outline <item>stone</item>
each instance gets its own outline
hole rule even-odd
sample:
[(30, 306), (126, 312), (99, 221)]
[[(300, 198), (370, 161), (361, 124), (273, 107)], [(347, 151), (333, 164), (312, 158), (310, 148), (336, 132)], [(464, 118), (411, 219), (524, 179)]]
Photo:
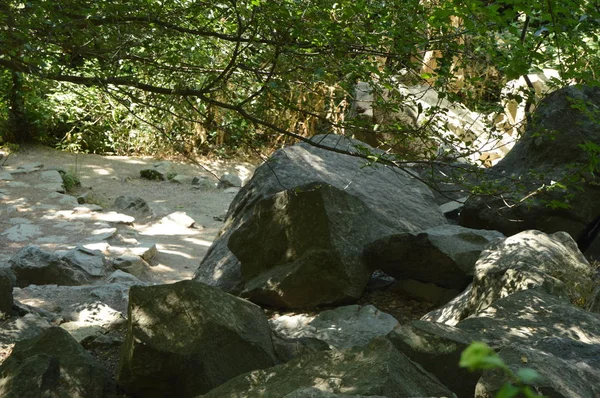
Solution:
[(48, 329), (35, 338), (18, 342), (15, 346), (11, 354), (0, 367), (0, 395), (7, 398), (36, 397), (45, 397), (102, 398), (117, 397), (115, 384), (99, 363), (72, 338), (69, 333), (58, 327)]
[(123, 283), (123, 282), (127, 283), (144, 284), (137, 277), (130, 273), (125, 272), (121, 270), (117, 269), (117, 270), (110, 274), (107, 278), (107, 283)]
[(158, 254), (158, 250), (156, 244), (151, 242), (146, 242), (139, 245), (135, 247), (129, 248), (129, 254), (141, 257), (141, 258), (147, 262), (149, 262)]
[(186, 228), (195, 228), (195, 220), (189, 216), (184, 212), (179, 211), (170, 214), (166, 216), (161, 219), (161, 223), (169, 223), (176, 224), (182, 226)]
[[(524, 367), (535, 370), (540, 377), (529, 383), (537, 393), (550, 397), (600, 397), (600, 345), (586, 343), (566, 338), (547, 337), (530, 346), (514, 344), (501, 350), (498, 355), (515, 374), (520, 369)], [(495, 396), (507, 380), (501, 372), (486, 371), (477, 384), (475, 397), (486, 397)]]
[(453, 393), (432, 375), (428, 373), (397, 350), (387, 339), (379, 337), (366, 346), (343, 350), (322, 351), (302, 356), (282, 365), (241, 375), (216, 388), (203, 396), (203, 398), (240, 397), (250, 398), (268, 397), (283, 397), (304, 388), (315, 388), (326, 393), (349, 394), (371, 396), (384, 396), (389, 398), (412, 397), (452, 397)]
[(198, 177), (193, 178), (191, 183), (193, 187), (197, 189), (206, 191), (207, 190), (215, 189), (217, 184), (209, 179), (209, 178), (202, 176)]
[(243, 186), (242, 185), (242, 181), (240, 177), (236, 175), (228, 173), (226, 173), (221, 176), (217, 185), (218, 188), (239, 187)]
[(119, 257), (118, 257), (113, 260), (113, 267), (118, 270), (125, 272), (134, 276), (138, 277), (142, 276), (147, 269), (149, 269), (149, 265), (144, 259), (139, 256), (131, 255), (124, 255)]
[(436, 376), (440, 381), (454, 392), (459, 397), (472, 397), (475, 391), (475, 387), (482, 373), (481, 371), (473, 372), (458, 366), (462, 352), (475, 340), (470, 334), (457, 328), (432, 322), (414, 321), (409, 324), (401, 326), (390, 332), (387, 337), (397, 349), (413, 361), (421, 365), (426, 370)]
[(423, 301), (434, 304), (441, 305), (446, 304), (461, 294), (460, 290), (441, 287), (432, 283), (425, 283), (410, 279), (404, 279), (396, 282), (389, 290), (412, 298), (419, 301)]
[[(325, 391), (321, 390), (317, 388), (312, 387), (310, 388), (302, 388), (294, 391), (284, 396), (284, 398), (364, 398), (368, 397), (363, 395), (358, 395), (338, 394)], [(379, 396), (369, 395), (370, 398), (385, 398), (387, 397)]]
[(153, 164), (151, 168), (144, 169), (140, 171), (141, 178), (152, 180), (168, 180), (176, 176), (176, 173), (174, 173), (172, 164), (168, 162), (164, 161), (162, 162), (158, 162)]
[[(578, 86), (569, 86), (553, 92), (542, 100), (533, 115), (533, 120), (514, 147), (503, 160), (492, 168), (494, 183), (506, 187), (518, 185), (523, 186), (528, 190), (514, 190), (500, 196), (472, 196), (466, 202), (460, 216), (460, 224), (466, 227), (497, 230), (509, 236), (525, 230), (535, 229), (548, 233), (566, 231), (577, 241), (588, 224), (598, 217), (597, 203), (600, 199), (600, 191), (598, 187), (598, 176), (586, 172), (588, 157), (580, 145), (587, 141), (600, 146), (600, 126), (595, 118), (588, 111), (588, 107), (597, 107), (600, 102), (600, 87)], [(520, 200), (528, 193), (536, 190), (542, 186), (552, 187), (554, 182), (567, 180), (578, 166), (584, 168), (576, 183), (577, 189), (571, 185), (568, 189), (541, 189), (525, 201)], [(587, 107), (573, 107), (574, 103), (588, 104)], [(569, 206), (548, 206), (556, 202)]]
[(87, 273), (91, 277), (99, 278), (105, 275), (109, 262), (101, 251), (88, 249), (82, 246), (77, 246), (77, 247), (60, 256), (61, 259), (72, 266), (76, 267)]
[(152, 210), (145, 200), (141, 198), (137, 197), (124, 196), (120, 196), (115, 199), (114, 205), (115, 209), (130, 215), (147, 217), (152, 215)]
[(101, 222), (112, 224), (118, 224), (133, 225), (135, 218), (131, 216), (111, 211), (109, 212), (104, 212), (95, 214), (95, 219)]
[(95, 242), (102, 241), (109, 239), (115, 235), (117, 231), (117, 229), (109, 224), (104, 222), (99, 221), (92, 224), (93, 228), (90, 233), (92, 235), (88, 237), (84, 240), (91, 241)]
[(260, 308), (242, 299), (229, 295), (217, 288), (193, 281), (183, 281), (173, 284), (131, 288), (128, 317), (128, 331), (121, 355), (118, 376), (119, 383), (126, 391), (135, 396), (154, 397), (174, 396), (183, 398), (205, 393), (235, 376), (252, 370), (273, 366), (276, 362), (267, 319)]
[(16, 170), (11, 173), (14, 174), (21, 174), (30, 173), (36, 171), (38, 171), (44, 168), (44, 164), (37, 162), (33, 163), (29, 163), (17, 166)]
[(318, 351), (325, 351), (330, 349), (330, 345), (325, 342), (316, 338), (309, 337), (289, 338), (283, 337), (274, 332), (272, 336), (274, 349), (277, 359), (282, 363), (288, 362), (297, 357), (309, 354), (310, 353)]
[(448, 202), (444, 203), (439, 206), (439, 210), (444, 214), (447, 219), (455, 221), (458, 221), (460, 213), (463, 207), (465, 202), (469, 197), (464, 197)]
[(5, 230), (1, 235), (5, 236), (9, 240), (15, 242), (22, 242), (29, 241), (43, 234), (40, 226), (34, 224), (26, 223), (22, 223)]
[(552, 337), (569, 339), (592, 345), (600, 344), (600, 316), (573, 305), (566, 300), (549, 294), (539, 289), (530, 289), (518, 292), (498, 300), (485, 309), (463, 320), (456, 325), (457, 328), (473, 336), (476, 340), (485, 342), (493, 348), (499, 350), (511, 344), (518, 344), (529, 346), (544, 338)]
[(504, 236), (496, 231), (474, 230), (455, 225), (442, 225), (421, 232), (417, 234), (407, 233), (391, 235), (380, 239), (366, 246), (364, 251), (367, 264), (373, 270), (379, 269), (398, 280), (411, 279), (426, 283), (431, 283), (445, 288), (462, 290), (472, 281), (475, 264), (482, 250), (492, 241)]
[(179, 174), (170, 179), (171, 182), (180, 184), (189, 185), (191, 184), (194, 177), (185, 175), (179, 175)]
[(68, 264), (55, 254), (43, 251), (39, 246), (29, 245), (18, 251), (9, 261), (9, 263), (17, 279), (17, 286), (24, 287), (32, 284), (39, 285), (55, 284), (72, 286), (73, 285), (80, 285), (88, 283), (88, 274), (79, 269)]
[(0, 181), (13, 181), (14, 179), (13, 175), (9, 172), (0, 172)]
[[(223, 227), (195, 273), (194, 280), (217, 286), (227, 291), (238, 292), (242, 290), (242, 280), (240, 262), (227, 246), (230, 236), (253, 215), (256, 204), (282, 191), (293, 192), (294, 188), (313, 183), (327, 184), (360, 200), (373, 216), (369, 225), (378, 224), (378, 231), (415, 232), (447, 223), (445, 217), (441, 214), (429, 188), (404, 172), (376, 164), (365, 167), (365, 161), (361, 159), (304, 143), (300, 143), (276, 151), (269, 161), (257, 168), (252, 178), (240, 191), (231, 204)], [(356, 146), (366, 145), (358, 141), (335, 135), (321, 135), (311, 138), (314, 143), (323, 147), (356, 153)], [(361, 217), (361, 213), (356, 213), (356, 217)]]
[(35, 187), (51, 191), (65, 194), (65, 188), (63, 184), (63, 180), (60, 173), (56, 170), (45, 170), (40, 173), (40, 180), (43, 182), (35, 184)]
[(286, 315), (270, 320), (271, 327), (277, 335), (287, 338), (315, 338), (328, 343), (331, 347), (339, 349), (365, 345), (378, 336), (385, 336), (395, 328), (400, 326), (397, 320), (390, 315), (380, 311), (372, 305), (361, 306), (357, 305), (351, 305), (321, 312), (316, 316), (300, 315)]
[(80, 342), (91, 337), (97, 337), (108, 332), (109, 328), (114, 328), (124, 324), (125, 318), (120, 312), (101, 302), (92, 302), (72, 307), (74, 316), (71, 317), (72, 320), (61, 324), (60, 327), (68, 331), (77, 342)]
[(83, 205), (75, 207), (72, 211), (76, 214), (87, 214), (95, 212), (100, 212), (104, 210), (101, 206), (94, 204), (83, 204)]
[(13, 272), (10, 268), (0, 268), (0, 318), (3, 318), (12, 314), (13, 312), (13, 288), (16, 284), (16, 277)]
[(51, 324), (43, 317), (37, 313), (31, 312), (21, 316), (15, 316), (0, 320), (0, 349), (6, 349), (16, 342), (33, 338), (40, 335), (42, 332), (51, 327)]
[(578, 249), (572, 238), (566, 232), (559, 232), (549, 235), (539, 231), (525, 231), (513, 236), (492, 242), (481, 254), (475, 266), (475, 276), (472, 286), (445, 306), (426, 315), (423, 319), (453, 325), (465, 318), (484, 309), (496, 300), (522, 290), (534, 288), (540, 288), (547, 292), (585, 305), (591, 303), (594, 288), (592, 268)]
[(50, 200), (56, 200), (62, 205), (67, 206), (71, 208), (73, 208), (79, 205), (79, 204), (77, 200), (78, 199), (73, 196), (57, 192), (52, 192), (46, 197)]
[(321, 183), (301, 186), (293, 190), (280, 192), (257, 203), (254, 208), (254, 214), (231, 235), (228, 246), (241, 263), (241, 272), (244, 285), (242, 296), (262, 305), (281, 308), (298, 308), (347, 303), (360, 297), (371, 275), (363, 261), (362, 247), (390, 230), (376, 221), (376, 215), (359, 199), (342, 190)]
[(46, 285), (31, 285), (24, 288), (15, 288), (13, 293), (15, 300), (23, 304), (33, 306), (41, 310), (56, 314), (66, 321), (78, 321), (86, 314), (93, 312), (101, 305), (105, 305), (122, 314), (126, 314), (128, 304), (130, 287), (134, 285), (146, 285), (138, 280), (129, 282), (110, 283), (94, 286), (68, 286)]

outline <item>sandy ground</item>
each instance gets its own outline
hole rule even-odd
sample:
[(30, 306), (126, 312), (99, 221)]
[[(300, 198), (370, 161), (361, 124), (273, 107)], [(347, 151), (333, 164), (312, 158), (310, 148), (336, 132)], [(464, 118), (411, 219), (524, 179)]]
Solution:
[[(153, 242), (157, 244), (158, 254), (151, 262), (152, 270), (147, 277), (147, 281), (158, 283), (168, 283), (190, 278), (193, 274), (222, 225), (222, 219), (236, 193), (236, 189), (197, 189), (189, 183), (179, 184), (168, 181), (152, 181), (140, 178), (140, 170), (150, 167), (157, 159), (116, 156), (104, 156), (63, 152), (40, 146), (24, 148), (10, 155), (4, 164), (4, 169), (34, 162), (42, 162), (45, 169), (59, 168), (75, 175), (80, 179), (82, 186), (69, 193), (75, 196), (90, 190), (93, 202), (100, 205), (107, 211), (112, 210), (115, 199), (122, 195), (143, 198), (153, 210), (153, 216), (149, 218), (138, 217), (133, 226), (119, 226), (119, 233), (116, 239), (127, 240), (127, 236), (133, 236), (142, 243)], [(204, 176), (215, 184), (217, 180), (210, 172), (220, 176), (226, 172), (237, 175), (244, 179), (249, 178), (254, 166), (248, 163), (211, 161), (205, 160), (199, 165), (174, 161), (170, 161), (176, 174), (192, 176)], [(174, 212), (184, 212), (195, 220), (197, 228), (169, 227), (159, 222), (161, 218)], [(46, 249), (55, 250), (67, 248), (59, 245), (47, 245)], [(35, 203), (37, 198), (26, 198)], [(21, 247), (10, 248), (15, 251)], [(22, 242), (23, 246), (31, 242)], [(109, 241), (112, 245), (118, 243)]]

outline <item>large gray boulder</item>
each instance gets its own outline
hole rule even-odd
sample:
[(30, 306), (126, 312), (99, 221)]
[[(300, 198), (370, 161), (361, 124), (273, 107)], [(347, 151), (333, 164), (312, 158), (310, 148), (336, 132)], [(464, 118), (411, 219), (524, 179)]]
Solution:
[(387, 339), (381, 337), (372, 341), (369, 345), (341, 351), (326, 351), (303, 356), (282, 365), (241, 375), (218, 387), (201, 397), (208, 398), (235, 397), (255, 398), (264, 397), (284, 397), (300, 389), (315, 388), (327, 393), (374, 396), (384, 396), (389, 398), (404, 397), (449, 397), (453, 396), (451, 391), (440, 383), (436, 378), (411, 361), (396, 349)]
[(107, 315), (106, 310), (98, 311), (102, 308), (111, 308), (110, 313), (118, 312), (126, 316), (127, 312), (130, 285), (146, 285), (142, 281), (136, 280), (131, 282), (109, 283), (100, 285), (72, 286), (42, 285), (30, 285), (24, 288), (15, 288), (14, 293), (14, 298), (21, 303), (32, 306), (48, 313), (53, 313), (64, 321), (79, 321), (95, 314), (101, 317)]
[(133, 396), (154, 397), (174, 396), (183, 398), (205, 393), (239, 374), (253, 370), (273, 366), (276, 362), (270, 330), (266, 317), (261, 309), (253, 304), (228, 294), (217, 288), (193, 281), (184, 281), (173, 284), (130, 288), (128, 330), (121, 356), (118, 374), (119, 383)]
[(60, 256), (62, 260), (74, 267), (78, 268), (85, 273), (91, 278), (100, 278), (104, 276), (110, 263), (108, 259), (104, 256), (100, 250), (92, 250), (78, 245), (77, 247), (68, 251)]
[[(366, 398), (367, 396), (362, 395), (358, 395), (338, 394), (324, 391), (314, 387), (309, 388), (301, 388), (286, 395), (282, 398)], [(369, 394), (368, 398), (385, 398), (387, 397), (370, 395)]]
[(440, 381), (454, 392), (459, 397), (472, 397), (482, 372), (473, 372), (458, 366), (462, 353), (475, 339), (471, 334), (454, 327), (432, 322), (428, 322), (419, 320), (400, 327), (389, 333), (387, 337), (397, 349), (413, 361), (421, 365), (426, 370), (436, 376)]
[(371, 275), (362, 259), (362, 247), (373, 240), (384, 231), (392, 232), (390, 228), (377, 222), (375, 213), (359, 199), (343, 190), (321, 183), (305, 185), (278, 193), (257, 203), (250, 218), (231, 234), (228, 246), (241, 263), (241, 272), (244, 289), (241, 295), (256, 303), (266, 306), (285, 308), (302, 308), (345, 303), (359, 299)]
[(528, 346), (546, 337), (556, 337), (570, 339), (590, 344), (600, 344), (600, 317), (571, 304), (567, 300), (557, 297), (536, 289), (531, 289), (518, 292), (496, 301), (486, 309), (458, 323), (455, 327), (474, 336), (477, 340), (485, 342), (496, 349), (501, 349), (511, 344), (516, 343)]
[[(402, 232), (417, 232), (428, 228), (447, 223), (434, 201), (429, 188), (403, 171), (377, 164), (365, 167), (365, 160), (354, 156), (338, 153), (334, 151), (349, 151), (356, 154), (366, 144), (335, 135), (322, 135), (311, 138), (314, 143), (332, 149), (328, 150), (305, 143), (301, 143), (275, 151), (269, 161), (257, 168), (252, 179), (242, 188), (230, 206), (224, 226), (195, 273), (194, 279), (230, 291), (239, 292), (242, 288), (242, 280), (240, 262), (227, 246), (231, 234), (247, 222), (253, 215), (256, 204), (276, 193), (313, 183), (325, 184), (345, 192), (350, 196), (363, 202), (362, 208), (367, 208), (372, 219), (367, 225), (379, 224), (378, 232), (370, 232), (366, 228), (355, 233), (370, 233), (375, 239), (389, 234), (390, 229), (397, 233)], [(356, 216), (360, 221), (365, 219), (358, 212)], [(265, 242), (255, 242), (256, 246)]]
[[(571, 86), (556, 91), (541, 101), (534, 115), (533, 123), (527, 126), (526, 132), (504, 159), (490, 170), (496, 183), (509, 189), (504, 195), (473, 197), (467, 200), (460, 216), (460, 224), (471, 228), (499, 230), (508, 236), (524, 230), (534, 229), (549, 233), (566, 230), (577, 241), (586, 227), (599, 216), (597, 204), (600, 200), (600, 190), (597, 174), (592, 174), (585, 166), (589, 159), (587, 153), (579, 146), (587, 141), (600, 146), (600, 126), (590, 110), (600, 106), (600, 87)], [(542, 188), (542, 184), (553, 189), (540, 189), (526, 200), (521, 200), (527, 192), (516, 188), (520, 185), (530, 191)], [(571, 187), (567, 190), (561, 190), (551, 184), (558, 181)], [(558, 203), (568, 204), (569, 208), (549, 205)], [(582, 250), (590, 243), (583, 242)]]
[[(566, 338), (549, 337), (541, 340), (530, 346), (515, 344), (509, 346), (499, 351), (499, 356), (514, 373), (524, 367), (535, 370), (540, 377), (532, 382), (531, 386), (541, 395), (549, 397), (580, 398), (592, 398), (600, 396), (600, 345)], [(490, 397), (495, 396), (506, 381), (506, 376), (500, 371), (486, 371), (477, 384), (475, 397)]]
[(388, 236), (380, 239), (367, 246), (364, 251), (368, 266), (373, 270), (378, 269), (397, 279), (411, 279), (426, 283), (432, 283), (442, 287), (463, 290), (473, 279), (475, 265), (481, 252), (491, 241), (504, 237), (501, 233), (495, 231), (475, 230), (455, 225), (443, 225), (417, 233), (405, 233)]
[(15, 285), (16, 281), (15, 276), (13, 272), (10, 268), (0, 268), (0, 319), (8, 315), (11, 315), (13, 311), (13, 289)]
[(389, 314), (380, 311), (372, 305), (361, 306), (357, 305), (351, 305), (324, 311), (315, 316), (303, 314), (294, 315), (294, 314), (280, 316), (269, 321), (272, 328), (275, 333), (286, 338), (314, 338), (324, 341), (332, 347), (339, 349), (365, 345), (375, 338), (386, 335), (396, 328), (400, 326), (397, 320)]
[(19, 342), (15, 346), (11, 354), (0, 367), (0, 396), (8, 398), (41, 397), (100, 398), (117, 397), (116, 386), (114, 382), (98, 362), (64, 330), (57, 327), (48, 329), (37, 337)]
[(472, 284), (460, 295), (445, 306), (426, 315), (421, 319), (452, 325), (473, 314), (481, 311), (497, 300), (519, 291), (534, 288), (542, 289), (551, 294), (568, 299), (575, 304), (586, 305), (591, 301), (594, 294), (593, 269), (578, 249), (572, 238), (565, 232), (559, 232), (549, 235), (539, 231), (525, 231), (508, 238), (492, 242), (482, 253), (475, 266), (475, 276)]
[(20, 287), (24, 287), (32, 284), (39, 285), (53, 284), (70, 286), (88, 284), (89, 282), (88, 274), (77, 267), (70, 265), (55, 254), (44, 251), (38, 246), (33, 245), (29, 245), (18, 251), (9, 261), (9, 263), (16, 277), (16, 285)]

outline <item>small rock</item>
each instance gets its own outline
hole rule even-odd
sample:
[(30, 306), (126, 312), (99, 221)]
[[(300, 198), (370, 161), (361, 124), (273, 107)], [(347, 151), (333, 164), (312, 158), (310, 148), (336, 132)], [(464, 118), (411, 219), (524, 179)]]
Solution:
[(130, 253), (140, 257), (145, 261), (150, 262), (158, 253), (158, 251), (155, 243), (147, 243), (145, 244), (141, 244), (140, 246), (131, 248)]
[(180, 184), (189, 185), (192, 183), (193, 179), (193, 177), (185, 175), (177, 175), (170, 179), (171, 182)]
[(117, 270), (112, 273), (111, 273), (107, 279), (108, 284), (109, 283), (130, 283), (141, 284), (142, 282), (136, 277), (130, 273), (125, 272), (121, 270)]
[(148, 263), (141, 257), (136, 255), (134, 256), (129, 256), (125, 255), (116, 258), (113, 262), (114, 268), (122, 271), (137, 277), (141, 276), (145, 270), (149, 268)]
[(23, 174), (38, 171), (44, 168), (44, 165), (41, 163), (30, 163), (18, 166), (16, 170), (11, 173), (13, 174)]
[(152, 210), (144, 199), (137, 197), (124, 196), (120, 196), (115, 199), (114, 206), (117, 210), (121, 211), (127, 214), (139, 215), (144, 216), (148, 216), (152, 215)]
[(195, 220), (194, 220), (184, 212), (175, 212), (166, 216), (161, 219), (161, 223), (173, 223), (182, 226), (186, 228), (195, 228)]
[(215, 188), (216, 184), (209, 179), (203, 176), (199, 177), (195, 177), (193, 178), (191, 183), (194, 188), (201, 190), (210, 190)]
[(218, 188), (238, 187), (242, 187), (242, 182), (241, 178), (236, 175), (235, 175), (228, 173), (224, 173), (220, 178), (220, 180), (218, 184)]

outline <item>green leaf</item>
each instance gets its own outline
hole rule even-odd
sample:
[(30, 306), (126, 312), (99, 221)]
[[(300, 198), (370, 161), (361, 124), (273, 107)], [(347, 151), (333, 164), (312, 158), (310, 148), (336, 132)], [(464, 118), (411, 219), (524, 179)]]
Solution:
[(520, 389), (517, 387), (509, 383), (507, 383), (496, 393), (496, 398), (512, 398), (516, 396), (520, 393)]
[(518, 370), (516, 374), (520, 381), (524, 382), (525, 383), (531, 383), (536, 380), (540, 377), (538, 373), (538, 372), (533, 369), (529, 368), (522, 368)]

